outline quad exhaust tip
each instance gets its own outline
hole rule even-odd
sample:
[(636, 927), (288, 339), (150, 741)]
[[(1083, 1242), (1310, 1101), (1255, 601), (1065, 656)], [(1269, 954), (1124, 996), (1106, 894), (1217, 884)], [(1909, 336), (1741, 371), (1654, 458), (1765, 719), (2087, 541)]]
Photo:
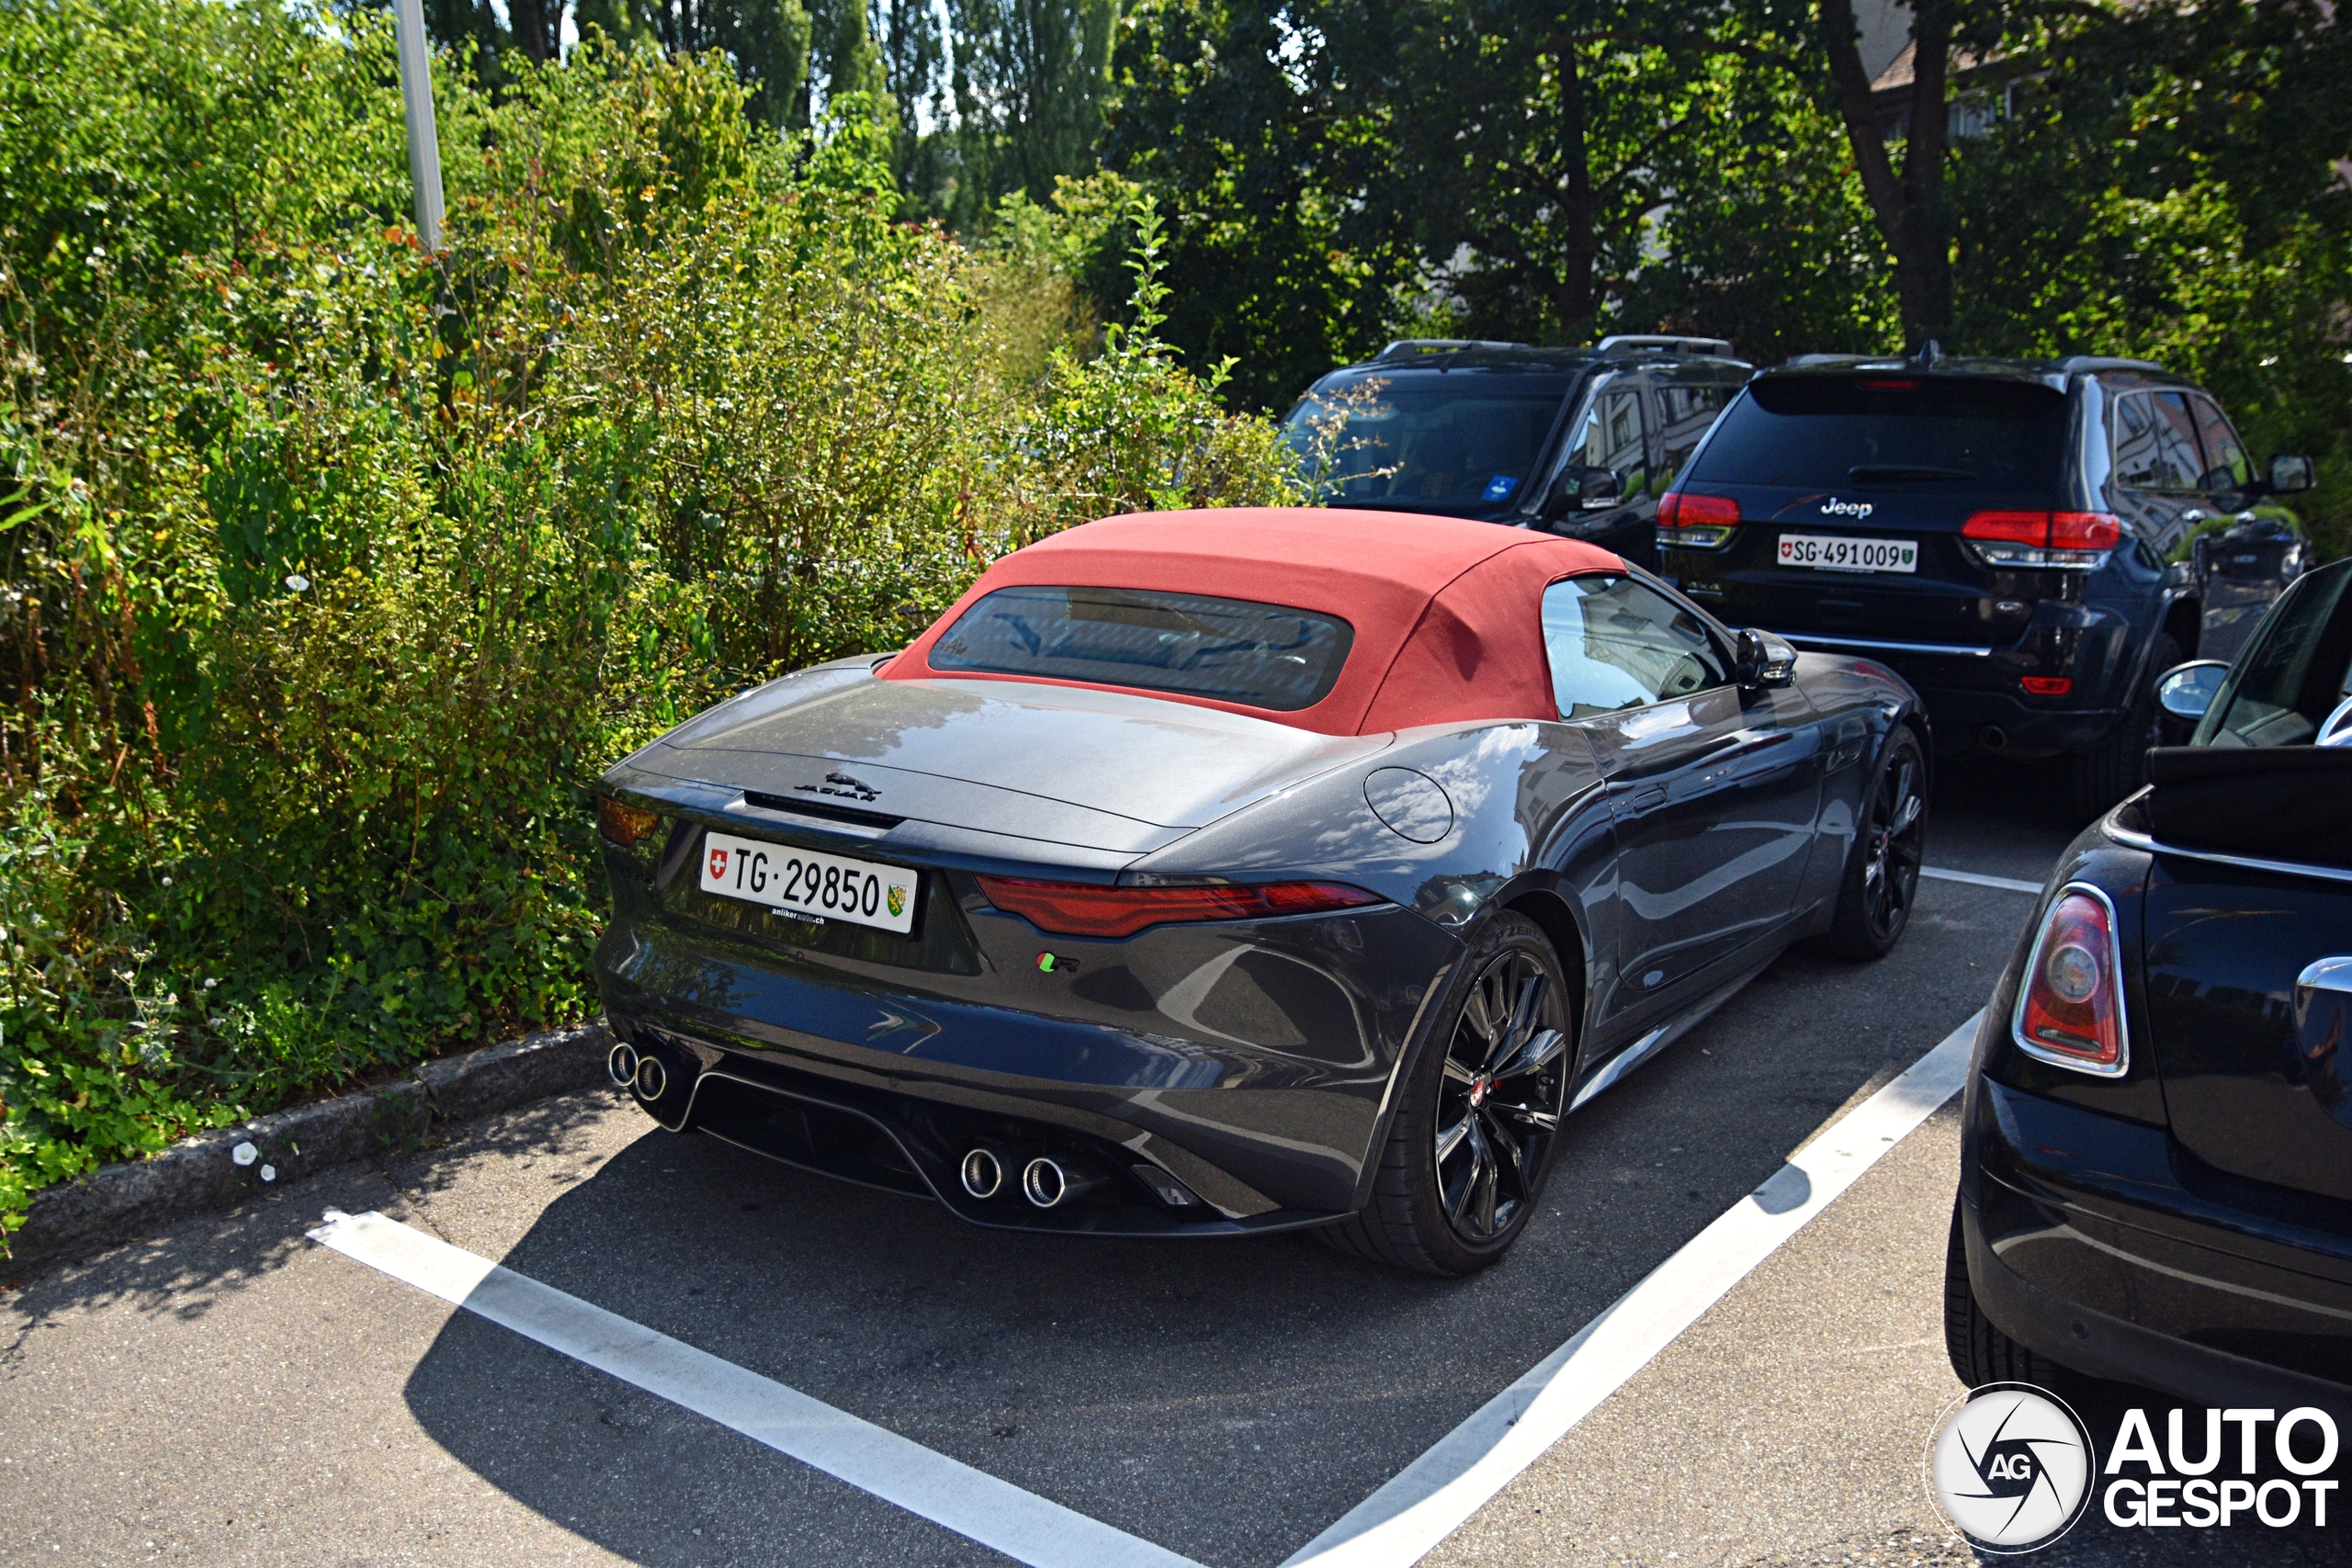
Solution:
[(1004, 1165), (992, 1151), (984, 1147), (975, 1147), (966, 1154), (959, 1168), (959, 1179), (964, 1190), (974, 1199), (985, 1201), (993, 1198), (1002, 1190), (1005, 1179)]
[(625, 1042), (615, 1044), (607, 1055), (606, 1063), (608, 1077), (616, 1087), (628, 1088), (634, 1082), (639, 1067), (639, 1056), (634, 1046)]
[(634, 1081), (638, 1092), (646, 1100), (659, 1100), (666, 1088), (666, 1071), (659, 1058), (648, 1055), (640, 1058), (637, 1066)]
[(1051, 1210), (1065, 1201), (1084, 1195), (1108, 1184), (1109, 1176), (1073, 1160), (1041, 1156), (1029, 1161), (1023, 1170), (1023, 1194), (1031, 1204), (1041, 1210)]

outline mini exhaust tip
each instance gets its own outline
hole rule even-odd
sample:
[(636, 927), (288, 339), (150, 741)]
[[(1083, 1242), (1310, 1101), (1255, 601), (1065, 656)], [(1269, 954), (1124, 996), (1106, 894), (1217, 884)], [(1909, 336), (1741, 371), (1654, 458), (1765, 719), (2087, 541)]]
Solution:
[(1064, 1201), (1069, 1194), (1069, 1181), (1062, 1167), (1052, 1158), (1041, 1156), (1031, 1160), (1023, 1171), (1023, 1191), (1028, 1201), (1039, 1209), (1051, 1209)]
[(609, 1078), (616, 1087), (627, 1088), (633, 1083), (639, 1069), (639, 1056), (634, 1046), (625, 1042), (615, 1044), (607, 1055), (606, 1066)]
[(634, 1081), (638, 1092), (646, 1100), (659, 1100), (666, 1088), (666, 1071), (659, 1058), (648, 1055), (640, 1059), (637, 1067)]
[(959, 1179), (964, 1190), (976, 1200), (990, 1200), (1002, 1190), (1006, 1179), (1003, 1165), (993, 1152), (984, 1147), (976, 1147), (966, 1153), (959, 1168)]

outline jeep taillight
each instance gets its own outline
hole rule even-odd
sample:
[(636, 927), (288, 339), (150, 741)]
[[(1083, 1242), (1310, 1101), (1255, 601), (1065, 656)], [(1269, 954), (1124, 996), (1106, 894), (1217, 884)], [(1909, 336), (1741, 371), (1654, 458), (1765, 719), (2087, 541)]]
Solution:
[(1735, 498), (1688, 494), (1675, 490), (1660, 498), (1657, 513), (1657, 543), (1661, 547), (1719, 548), (1728, 542), (1742, 519), (1739, 505)]
[(2033, 568), (2086, 570), (2099, 568), (2122, 538), (2120, 520), (2108, 513), (2062, 511), (1996, 510), (1975, 513), (1965, 521), (1961, 533), (1973, 554), (1985, 566), (2000, 568)]
[(2018, 1046), (2037, 1059), (2074, 1070), (2107, 1077), (2120, 1076), (2128, 1066), (2115, 913), (2105, 895), (2086, 886), (2074, 885), (2063, 889), (2044, 918), (2021, 982), (2013, 1019), (2013, 1035)]

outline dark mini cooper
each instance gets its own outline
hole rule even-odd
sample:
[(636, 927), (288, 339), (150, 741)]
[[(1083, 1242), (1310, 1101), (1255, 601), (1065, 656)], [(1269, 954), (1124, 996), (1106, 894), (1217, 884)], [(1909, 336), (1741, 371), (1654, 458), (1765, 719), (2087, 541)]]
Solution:
[(610, 770), (598, 800), (616, 913), (595, 963), (615, 1033), (611, 1070), (656, 1120), (820, 1171), (940, 1201), (978, 1224), (1070, 1233), (1209, 1235), (1313, 1225), (1362, 1255), (1448, 1274), (1492, 1262), (1528, 1223), (1568, 1113), (1667, 1045), (1801, 937), (1864, 959), (1888, 951), (1905, 929), (1925, 832), (1926, 735), (1910, 691), (1881, 667), (1727, 630), (1668, 590), (1589, 545), (1473, 522), (1319, 510), (1166, 513), (1092, 523), (1005, 557), (907, 650), (806, 670), (722, 704)]
[(1709, 433), (1658, 512), (1662, 571), (1686, 592), (1736, 624), (1771, 627), (1803, 647), (1868, 654), (1891, 663), (1919, 690), (1946, 748), (2064, 759), (2075, 808), (2089, 817), (2137, 787), (2143, 752), (2160, 737), (2154, 680), (2199, 647), (2199, 581), (2174, 562), (2212, 515), (2245, 509), (2256, 497), (2310, 488), (2310, 459), (2280, 455), (2259, 475), (2217, 402), (2189, 383), (2146, 362), (2075, 357), (2045, 362), (1939, 358), (1932, 353), (1912, 360), (1811, 356), (1756, 376)]
[(2190, 664), (2161, 682), (2168, 708), (2199, 720), (2192, 745), (2151, 753), (2152, 784), (2087, 829), (2064, 855), (1987, 1010), (1964, 1100), (1962, 1163), (1948, 1264), (1947, 1329), (1952, 1363), (1967, 1382), (2047, 1381), (2052, 1365), (2139, 1384), (2209, 1406), (2352, 1408), (2352, 561), (2306, 574), (2281, 598), (2234, 665)]

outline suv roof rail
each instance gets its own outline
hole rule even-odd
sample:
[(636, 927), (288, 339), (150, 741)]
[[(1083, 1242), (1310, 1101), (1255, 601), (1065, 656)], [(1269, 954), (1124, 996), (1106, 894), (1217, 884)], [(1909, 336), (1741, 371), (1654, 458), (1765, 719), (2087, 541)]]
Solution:
[(1649, 349), (1658, 349), (1701, 355), (1726, 358), (1735, 357), (1731, 341), (1721, 338), (1664, 334), (1618, 334), (1601, 338), (1597, 349), (1602, 355)]
[(1534, 345), (1514, 341), (1433, 338), (1430, 339), (1403, 339), (1390, 342), (1375, 357), (1378, 361), (1430, 355), (1483, 351), (1510, 351), (1529, 349)]
[(1862, 356), (1848, 354), (1819, 352), (1796, 355), (1782, 363), (1789, 367), (1799, 367), (1851, 362)]
[(2102, 370), (2143, 370), (2166, 374), (2165, 367), (2154, 362), (2141, 359), (2085, 355), (2064, 356), (2054, 363), (2053, 369), (2072, 373)]

